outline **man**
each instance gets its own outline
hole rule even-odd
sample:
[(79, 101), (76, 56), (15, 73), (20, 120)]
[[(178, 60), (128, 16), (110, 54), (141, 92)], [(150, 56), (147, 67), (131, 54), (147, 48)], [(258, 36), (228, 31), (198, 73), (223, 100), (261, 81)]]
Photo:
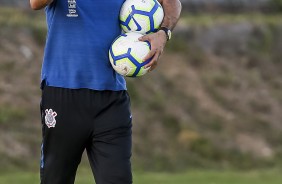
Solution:
[[(81, 159), (82, 153), (86, 149), (92, 170), (95, 177), (96, 184), (132, 184), (132, 179), (130, 159), (131, 155), (131, 125), (130, 100), (126, 90), (126, 86), (124, 78), (115, 72), (111, 67), (108, 56), (108, 51), (112, 41), (121, 33), (118, 20), (119, 12), (124, 0), (30, 0), (31, 7), (36, 10), (45, 8), (48, 30), (41, 79), (42, 97), (41, 106), (43, 139), (41, 149), (41, 167), (40, 172), (41, 184), (73, 184), (75, 179), (76, 171)], [(181, 7), (179, 0), (159, 0), (165, 10), (165, 16), (161, 29), (157, 32), (140, 38), (141, 41), (150, 41), (152, 50), (144, 60), (152, 57), (151, 62), (145, 67), (151, 67), (151, 71), (157, 66), (157, 62), (174, 27), (180, 15)]]

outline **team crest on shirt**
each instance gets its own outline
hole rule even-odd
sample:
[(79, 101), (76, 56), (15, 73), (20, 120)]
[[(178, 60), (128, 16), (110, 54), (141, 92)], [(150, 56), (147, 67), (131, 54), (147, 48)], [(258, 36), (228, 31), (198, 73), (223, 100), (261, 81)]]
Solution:
[(56, 121), (55, 117), (57, 116), (57, 113), (51, 109), (46, 109), (45, 112), (46, 116), (45, 114), (45, 124), (46, 124), (48, 128), (54, 128), (56, 125)]

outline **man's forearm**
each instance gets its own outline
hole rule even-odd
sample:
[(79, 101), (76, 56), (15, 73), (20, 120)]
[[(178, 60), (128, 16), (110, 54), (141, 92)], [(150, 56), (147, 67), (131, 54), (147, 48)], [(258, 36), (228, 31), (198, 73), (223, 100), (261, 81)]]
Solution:
[(32, 9), (37, 10), (41, 9), (45, 7), (54, 1), (52, 0), (30, 0), (30, 4)]
[(165, 16), (163, 22), (161, 26), (163, 27), (170, 28), (168, 29), (173, 30), (177, 23), (180, 16), (182, 6), (179, 0), (157, 0), (162, 4), (165, 14)]

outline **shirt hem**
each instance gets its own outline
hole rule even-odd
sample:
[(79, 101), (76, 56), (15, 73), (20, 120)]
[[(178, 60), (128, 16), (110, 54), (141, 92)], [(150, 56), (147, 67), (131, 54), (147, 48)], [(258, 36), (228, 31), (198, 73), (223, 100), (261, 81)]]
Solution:
[(69, 89), (88, 89), (100, 91), (108, 91), (106, 90), (115, 91), (122, 91), (127, 90), (126, 84), (125, 82), (124, 86), (122, 85), (116, 85), (116, 87), (111, 86), (107, 85), (99, 85), (99, 87), (92, 84), (93, 85), (88, 84), (78, 85), (70, 85), (62, 84), (59, 82), (49, 82), (48, 80), (44, 79), (42, 79), (41, 82), (41, 86), (45, 85), (48, 86), (64, 88)]

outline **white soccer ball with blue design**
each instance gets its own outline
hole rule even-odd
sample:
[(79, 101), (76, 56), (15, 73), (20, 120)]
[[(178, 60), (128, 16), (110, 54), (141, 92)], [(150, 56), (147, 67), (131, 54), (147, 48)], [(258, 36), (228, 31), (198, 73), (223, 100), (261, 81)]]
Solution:
[(150, 47), (150, 43), (148, 42), (139, 41), (138, 39), (144, 35), (141, 34), (132, 32), (130, 33), (126, 33), (119, 36), (113, 43), (109, 51), (109, 56), (111, 64), (115, 71), (120, 74), (124, 76), (131, 77), (138, 77), (143, 75), (147, 73), (150, 68), (149, 67), (145, 69), (144, 66), (150, 62), (152, 60), (143, 61), (146, 55), (150, 52), (151, 48)]
[(137, 32), (143, 34), (150, 34), (148, 33), (156, 32), (160, 26), (163, 20), (164, 16), (164, 12), (162, 7), (160, 3), (156, 0), (126, 0), (123, 5), (120, 12), (120, 24), (124, 32)]

